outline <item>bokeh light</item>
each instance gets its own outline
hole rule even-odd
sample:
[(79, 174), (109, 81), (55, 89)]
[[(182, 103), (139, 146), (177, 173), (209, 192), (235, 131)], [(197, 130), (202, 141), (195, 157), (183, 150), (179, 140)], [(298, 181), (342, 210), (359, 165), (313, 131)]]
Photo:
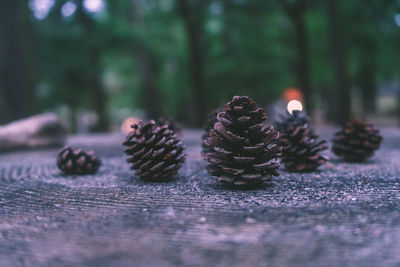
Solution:
[(283, 91), (283, 97), (286, 102), (288, 102), (292, 100), (297, 100), (302, 101), (303, 99), (303, 95), (301, 91), (297, 88), (295, 87), (291, 87), (286, 89)]
[(127, 117), (123, 122), (121, 126), (121, 132), (125, 135), (132, 131), (131, 125), (134, 124), (135, 124), (142, 120), (141, 119), (134, 117)]
[(298, 100), (293, 100), (289, 101), (289, 102), (287, 106), (287, 109), (290, 114), (293, 114), (293, 111), (296, 110), (302, 111), (303, 110), (303, 106), (301, 102)]
[(400, 14), (396, 14), (394, 17), (395, 24), (400, 27)]
[(84, 0), (84, 3), (83, 3), (86, 10), (89, 12), (95, 13), (103, 11), (104, 7), (104, 1), (102, 0)]
[(72, 15), (73, 15), (76, 10), (77, 7), (75, 3), (71, 1), (70, 1), (66, 3), (62, 6), (61, 12), (64, 17), (68, 17)]
[(37, 19), (41, 20), (46, 18), (51, 8), (54, 4), (54, 0), (31, 0), (29, 3), (30, 9), (32, 10), (35, 17)]

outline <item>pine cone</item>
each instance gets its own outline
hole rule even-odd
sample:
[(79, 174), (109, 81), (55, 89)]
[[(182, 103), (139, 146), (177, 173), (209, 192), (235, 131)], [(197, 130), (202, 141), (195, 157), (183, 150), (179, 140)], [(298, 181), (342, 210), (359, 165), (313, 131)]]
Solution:
[(379, 130), (375, 128), (372, 124), (362, 121), (358, 120), (354, 120), (346, 124), (346, 125), (342, 130), (336, 133), (333, 140), (333, 144), (332, 151), (339, 157), (346, 161), (353, 162), (361, 162), (366, 160), (374, 155), (374, 151), (378, 149), (383, 138), (380, 134)]
[(285, 115), (280, 115), (280, 121), (275, 121), (275, 126), (276, 130), (282, 133), (288, 132), (292, 130), (294, 125), (297, 126), (306, 124), (312, 127), (311, 120), (307, 113), (295, 109), (291, 115), (288, 111)]
[(248, 186), (258, 184), (265, 180), (269, 179), (271, 175), (278, 176), (279, 163), (274, 160), (280, 156), (281, 152), (281, 147), (275, 143), (280, 134), (271, 127), (264, 127), (264, 123), (266, 119), (266, 114), (264, 110), (260, 108), (247, 96), (235, 96), (232, 100), (225, 105), (225, 111), (218, 113), (217, 119), (218, 121), (210, 131), (210, 135), (205, 141), (206, 145), (213, 148), (212, 152), (203, 154), (210, 164), (206, 168), (209, 173), (217, 178), (219, 181), (240, 186)]
[(218, 121), (217, 118), (218, 113), (223, 111), (223, 109), (214, 109), (216, 110), (212, 110), (207, 116), (206, 121), (203, 128), (204, 128), (204, 133), (202, 136), (202, 153), (204, 156), (204, 153), (210, 152), (214, 149), (213, 148), (206, 145), (205, 140), (210, 136), (209, 133), (211, 129), (213, 129), (215, 123)]
[(157, 122), (159, 126), (162, 126), (163, 124), (167, 124), (169, 129), (173, 131), (173, 132), (179, 136), (183, 135), (182, 134), (182, 130), (178, 125), (177, 123), (173, 118), (165, 119), (162, 117), (160, 117)]
[(183, 153), (184, 149), (184, 146), (167, 124), (158, 125), (154, 120), (146, 122), (140, 122), (131, 126), (133, 130), (129, 133), (126, 140), (126, 141), (122, 144), (128, 148), (124, 151), (128, 156), (128, 162), (131, 163), (131, 169), (136, 171), (136, 175), (140, 176), (142, 179), (154, 181), (166, 181), (172, 178), (178, 171), (184, 162), (186, 154)]
[(96, 173), (101, 165), (101, 161), (95, 157), (93, 151), (86, 152), (81, 149), (73, 149), (66, 145), (59, 153), (57, 159), (57, 165), (59, 169), (68, 174), (75, 174), (79, 175)]
[(280, 143), (283, 147), (283, 150), (281, 160), (287, 170), (293, 172), (307, 172), (316, 170), (319, 166), (327, 161), (327, 158), (318, 153), (327, 149), (326, 141), (317, 141), (318, 136), (311, 127), (311, 121), (305, 112), (295, 110), (292, 115), (288, 113), (282, 120), (275, 123), (276, 129), (281, 133)]

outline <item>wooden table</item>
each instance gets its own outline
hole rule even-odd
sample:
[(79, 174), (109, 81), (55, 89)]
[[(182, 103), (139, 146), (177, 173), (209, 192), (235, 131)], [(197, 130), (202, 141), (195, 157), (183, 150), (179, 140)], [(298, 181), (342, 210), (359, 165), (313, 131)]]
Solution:
[[(281, 175), (257, 190), (236, 190), (219, 184), (205, 172), (200, 153), (200, 131), (186, 131), (184, 141), (187, 146), (188, 159), (175, 180), (167, 183), (148, 183), (137, 179), (129, 169), (122, 151), (121, 143), (123, 138), (118, 135), (75, 136), (69, 140), (72, 145), (94, 149), (103, 160), (103, 165), (98, 174), (79, 177), (62, 175), (55, 166), (56, 150), (24, 151), (0, 154), (0, 266), (69, 266), (73, 265), (94, 266), (270, 266), (395, 266), (400, 264), (400, 186), (400, 131), (396, 129), (384, 129), (385, 140), (382, 148), (373, 160), (360, 164), (348, 164), (333, 160), (322, 167), (320, 172), (305, 174), (291, 174), (282, 170)], [(334, 129), (323, 129), (323, 136), (330, 137)]]

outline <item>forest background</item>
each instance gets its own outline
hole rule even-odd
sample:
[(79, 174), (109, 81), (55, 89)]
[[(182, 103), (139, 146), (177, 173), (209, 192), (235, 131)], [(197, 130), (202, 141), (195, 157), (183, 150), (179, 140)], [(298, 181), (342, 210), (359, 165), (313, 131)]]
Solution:
[(400, 0), (204, 0), (17, 0), (0, 2), (0, 124), (41, 112), (54, 111), (64, 119), (72, 132), (86, 132), (105, 131), (118, 128), (124, 119), (131, 116), (142, 118), (174, 117), (185, 127), (200, 127), (209, 111), (221, 106), (235, 95), (248, 95), (267, 108), (285, 100), (285, 92), (294, 88), (301, 91), (301, 100), (307, 111), (321, 122), (341, 124), (353, 117), (375, 120), (385, 124), (395, 125), (400, 117)]

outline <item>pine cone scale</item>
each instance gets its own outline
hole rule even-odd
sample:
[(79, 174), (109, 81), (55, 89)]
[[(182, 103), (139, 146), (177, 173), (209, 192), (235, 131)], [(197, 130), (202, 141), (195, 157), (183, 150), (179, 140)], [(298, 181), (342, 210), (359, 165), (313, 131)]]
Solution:
[(222, 167), (222, 171), (227, 174), (236, 176), (239, 175), (243, 174), (244, 172), (244, 170), (240, 169), (236, 169), (224, 167)]
[(257, 164), (253, 164), (253, 167), (258, 170), (267, 170), (271, 168), (276, 169), (274, 168), (279, 168), (280, 165), (278, 163), (272, 162), (265, 162), (263, 163)]

